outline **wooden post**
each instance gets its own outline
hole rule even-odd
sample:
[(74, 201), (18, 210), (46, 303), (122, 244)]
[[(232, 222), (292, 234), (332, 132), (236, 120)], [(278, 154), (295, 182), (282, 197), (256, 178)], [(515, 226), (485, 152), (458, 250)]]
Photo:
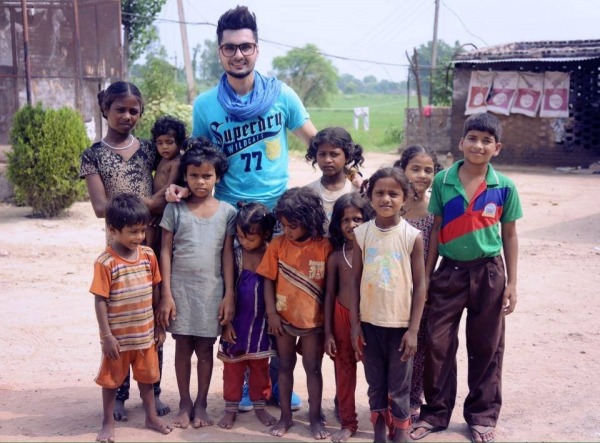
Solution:
[(182, 0), (177, 0), (181, 36), (184, 62), (184, 67), (186, 76), (187, 88), (187, 95), (188, 103), (191, 103), (195, 97), (195, 83), (191, 61), (187, 35), (184, 10)]

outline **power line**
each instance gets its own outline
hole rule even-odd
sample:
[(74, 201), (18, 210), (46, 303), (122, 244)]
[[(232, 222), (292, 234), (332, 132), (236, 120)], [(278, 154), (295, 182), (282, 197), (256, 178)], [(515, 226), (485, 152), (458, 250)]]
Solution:
[[(366, 59), (361, 59), (342, 56), (319, 51), (316, 52), (319, 54), (326, 57), (347, 61), (350, 61), (368, 63), (381, 66), (403, 67), (407, 67), (410, 65), (405, 64), (382, 62)], [(154, 21), (158, 21), (172, 23), (199, 26), (211, 26), (216, 27), (216, 24), (209, 22), (192, 22), (156, 17)], [(303, 49), (300, 47), (286, 44), (267, 39), (261, 38), (261, 41), (283, 47), (294, 49)], [(151, 17), (133, 13), (123, 13), (126, 15), (133, 17), (149, 18)]]
[(443, 6), (449, 10), (459, 21), (460, 22), (467, 33), (481, 41), (487, 46), (489, 46), (489, 44), (485, 40), (474, 34), (468, 29), (466, 25), (457, 13), (450, 8), (445, 2), (442, 2)]

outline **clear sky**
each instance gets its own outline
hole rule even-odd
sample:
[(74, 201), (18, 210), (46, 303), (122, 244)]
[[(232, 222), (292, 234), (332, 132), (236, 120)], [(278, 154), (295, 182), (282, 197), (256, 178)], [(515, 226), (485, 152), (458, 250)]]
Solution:
[[(248, 0), (183, 0), (187, 22), (209, 22), (215, 25), (223, 12), (239, 4), (247, 5), (257, 15), (260, 51), (257, 69), (263, 73), (270, 72), (272, 58), (286, 53), (293, 46), (301, 47), (309, 43), (317, 44), (321, 52), (347, 58), (373, 61), (381, 64), (330, 58), (340, 73), (349, 73), (360, 79), (372, 74), (380, 80), (399, 81), (406, 80), (407, 53), (433, 39), (435, 1), (431, 0)], [(471, 43), (480, 48), (499, 44), (526, 41), (600, 39), (600, 0), (440, 0), (438, 38), (452, 45), (458, 40), (461, 44)], [(177, 65), (182, 66), (183, 62), (179, 24), (158, 20), (158, 24), (162, 42)], [(208, 25), (187, 24), (190, 52), (196, 44), (215, 37), (216, 27)], [(168, 0), (158, 18), (178, 21), (177, 0)]]

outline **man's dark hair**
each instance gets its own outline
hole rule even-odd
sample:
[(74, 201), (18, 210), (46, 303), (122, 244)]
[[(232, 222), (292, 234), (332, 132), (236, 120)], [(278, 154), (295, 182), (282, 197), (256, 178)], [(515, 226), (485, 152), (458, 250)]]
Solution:
[(226, 11), (219, 19), (217, 26), (217, 32), (218, 44), (221, 45), (224, 30), (232, 30), (249, 29), (253, 32), (255, 43), (258, 43), (258, 32), (255, 14), (249, 11), (249, 9), (245, 6), (236, 6), (238, 7)]
[(108, 226), (120, 231), (125, 227), (140, 224), (148, 224), (150, 220), (150, 214), (146, 206), (140, 198), (134, 195), (122, 193), (114, 196), (108, 201), (105, 213), (106, 222)]

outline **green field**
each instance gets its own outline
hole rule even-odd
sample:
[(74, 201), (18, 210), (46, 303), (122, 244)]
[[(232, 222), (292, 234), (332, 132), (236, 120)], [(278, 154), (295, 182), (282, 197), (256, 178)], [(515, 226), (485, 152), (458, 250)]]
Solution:
[[(392, 134), (404, 130), (405, 122), (405, 110), (407, 103), (406, 95), (371, 95), (363, 94), (347, 95), (339, 94), (331, 100), (329, 108), (307, 108), (312, 120), (318, 130), (330, 126), (341, 126), (349, 131), (354, 141), (364, 147), (365, 151), (378, 152), (389, 152), (395, 150), (399, 144)], [(370, 130), (367, 132), (362, 129), (362, 120), (359, 124), (359, 129), (354, 131), (353, 122), (353, 107), (369, 107), (370, 121)], [(293, 142), (293, 150), (301, 150), (300, 145)]]

